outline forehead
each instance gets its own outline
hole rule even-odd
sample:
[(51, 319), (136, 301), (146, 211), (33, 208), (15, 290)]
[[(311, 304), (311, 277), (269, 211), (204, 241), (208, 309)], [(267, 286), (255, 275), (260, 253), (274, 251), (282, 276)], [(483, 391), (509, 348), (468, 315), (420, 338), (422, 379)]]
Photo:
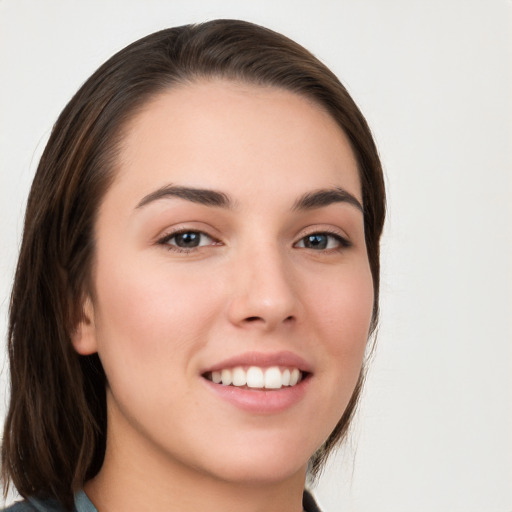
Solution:
[(253, 194), (283, 191), (283, 185), (289, 193), (300, 194), (309, 189), (342, 186), (361, 200), (361, 194), (356, 160), (347, 137), (334, 119), (319, 106), (303, 96), (278, 88), (240, 83), (218, 79), (177, 86), (157, 95), (138, 112), (125, 129), (113, 188), (127, 186), (142, 193), (171, 182), (189, 186), (229, 189), (234, 193), (252, 190)]

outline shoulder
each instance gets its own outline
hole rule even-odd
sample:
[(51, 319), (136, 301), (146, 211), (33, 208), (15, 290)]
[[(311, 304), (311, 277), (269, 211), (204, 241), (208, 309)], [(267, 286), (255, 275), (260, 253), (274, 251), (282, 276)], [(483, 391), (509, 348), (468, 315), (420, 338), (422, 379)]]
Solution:
[(303, 508), (305, 512), (321, 512), (312, 495), (308, 490), (304, 490), (303, 497)]
[(17, 502), (1, 510), (1, 512), (66, 512), (64, 508), (60, 504), (54, 500), (43, 500), (31, 498), (30, 499)]
[(20, 501), (13, 504), (3, 509), (2, 508), (2, 512), (33, 512), (36, 510), (28, 501), (24, 500), (25, 501)]

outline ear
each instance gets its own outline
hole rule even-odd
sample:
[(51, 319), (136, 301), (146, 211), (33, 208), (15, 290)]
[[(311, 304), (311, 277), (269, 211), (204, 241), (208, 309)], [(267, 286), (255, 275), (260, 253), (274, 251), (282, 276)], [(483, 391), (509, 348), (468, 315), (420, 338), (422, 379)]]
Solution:
[(71, 334), (71, 341), (76, 352), (82, 355), (90, 355), (97, 352), (96, 328), (94, 320), (94, 307), (91, 299), (88, 294), (83, 302), (81, 318), (73, 332)]

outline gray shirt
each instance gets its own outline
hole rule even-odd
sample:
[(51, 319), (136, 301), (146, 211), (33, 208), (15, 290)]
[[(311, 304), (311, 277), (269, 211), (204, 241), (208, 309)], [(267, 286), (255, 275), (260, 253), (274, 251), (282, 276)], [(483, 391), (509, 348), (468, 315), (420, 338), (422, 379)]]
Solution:
[[(54, 500), (43, 500), (32, 498), (15, 503), (2, 511), (3, 512), (66, 512), (60, 503)], [(74, 512), (98, 512), (96, 508), (83, 491), (80, 491), (75, 494)], [(303, 497), (303, 506), (305, 512), (320, 512), (320, 511), (309, 491), (305, 491)]]

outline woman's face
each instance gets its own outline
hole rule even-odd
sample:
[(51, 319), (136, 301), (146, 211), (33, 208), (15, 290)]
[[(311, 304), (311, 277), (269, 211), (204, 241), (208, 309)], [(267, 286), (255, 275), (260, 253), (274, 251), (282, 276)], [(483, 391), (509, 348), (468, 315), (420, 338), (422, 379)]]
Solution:
[(197, 472), (226, 481), (275, 481), (303, 474), (309, 458), (326, 439), (345, 410), (360, 372), (372, 312), (373, 288), (365, 244), (360, 184), (355, 158), (345, 135), (329, 115), (302, 97), (286, 91), (216, 80), (179, 87), (157, 96), (130, 122), (119, 157), (116, 179), (104, 197), (96, 222), (96, 251), (93, 269), (93, 290), (86, 304), (87, 318), (73, 340), (78, 353), (98, 352), (107, 376), (109, 447), (118, 466), (133, 459), (146, 472), (159, 468)]

